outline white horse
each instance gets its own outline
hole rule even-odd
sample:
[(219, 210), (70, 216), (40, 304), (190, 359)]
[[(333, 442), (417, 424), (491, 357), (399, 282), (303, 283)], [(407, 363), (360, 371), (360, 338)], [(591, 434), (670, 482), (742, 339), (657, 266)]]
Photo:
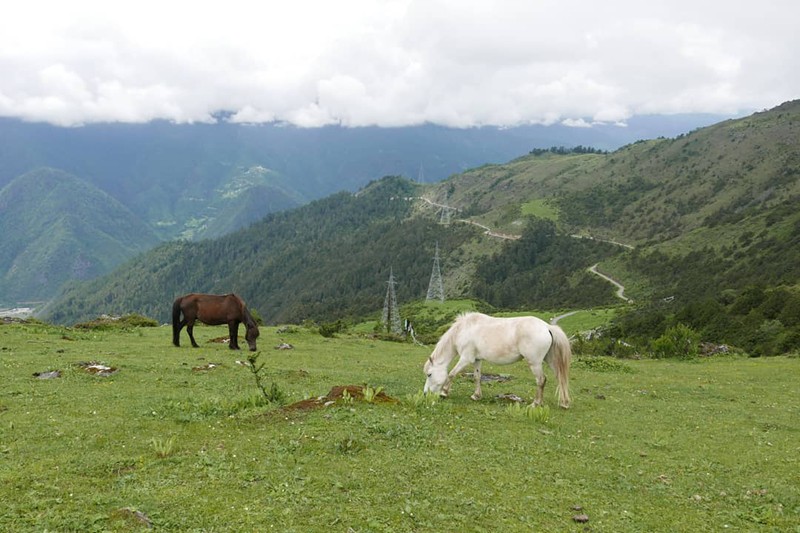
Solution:
[[(537, 385), (537, 393), (532, 405), (541, 406), (546, 377), (543, 370), (543, 361), (547, 361), (557, 377), (557, 392), (560, 407), (568, 408), (570, 403), (569, 390), (569, 372), (571, 353), (569, 340), (561, 328), (555, 325), (550, 325), (536, 317), (495, 318), (476, 312), (470, 312), (459, 316), (454, 323), (442, 336), (424, 366), (424, 371), (427, 377), (424, 389), (425, 393), (440, 393), (442, 397), (447, 397), (453, 379), (471, 363), (474, 367), (475, 391), (471, 398), (478, 401), (481, 397), (481, 375), (480, 368), (482, 360), (498, 364), (508, 364), (524, 359), (535, 376)], [(461, 357), (448, 374), (449, 364), (457, 354)]]

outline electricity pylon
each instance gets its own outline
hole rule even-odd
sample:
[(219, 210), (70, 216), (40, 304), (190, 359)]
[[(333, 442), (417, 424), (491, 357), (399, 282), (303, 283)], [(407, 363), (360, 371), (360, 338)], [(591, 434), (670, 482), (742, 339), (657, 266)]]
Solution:
[(443, 283), (440, 268), (439, 252), (438, 241), (436, 244), (434, 260), (426, 299), (427, 301), (436, 300), (443, 302), (445, 301)]
[(388, 285), (385, 299), (382, 320), (382, 324), (387, 332), (399, 335), (402, 334), (402, 329), (400, 316), (397, 304), (397, 299), (395, 291), (395, 287), (396, 283), (394, 279), (392, 270), (390, 267), (390, 275), (387, 284)]

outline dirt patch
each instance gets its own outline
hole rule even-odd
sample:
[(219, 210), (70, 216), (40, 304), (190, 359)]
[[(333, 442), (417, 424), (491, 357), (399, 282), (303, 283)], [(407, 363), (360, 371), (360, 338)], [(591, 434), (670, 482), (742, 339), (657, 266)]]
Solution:
[(227, 344), (230, 342), (230, 338), (227, 336), (222, 336), (220, 337), (213, 338), (206, 341), (209, 343), (214, 343)]
[[(283, 411), (305, 411), (329, 406), (334, 404), (341, 400), (346, 396), (355, 400), (364, 400), (365, 394), (365, 386), (357, 385), (344, 385), (342, 386), (334, 386), (327, 395), (308, 399), (297, 402), (284, 407)], [(379, 393), (372, 395), (372, 403), (397, 403), (398, 400), (389, 396), (382, 391), (377, 392)]]

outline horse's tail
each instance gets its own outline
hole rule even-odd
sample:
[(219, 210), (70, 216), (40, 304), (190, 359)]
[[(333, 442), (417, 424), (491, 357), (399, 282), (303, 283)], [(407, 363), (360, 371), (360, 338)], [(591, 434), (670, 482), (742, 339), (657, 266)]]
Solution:
[(176, 346), (180, 346), (180, 342), (181, 318), (181, 303), (182, 297), (177, 297), (174, 302), (172, 309), (172, 317), (173, 339), (173, 344)]
[(553, 341), (547, 354), (546, 359), (555, 372), (557, 379), (556, 391), (559, 398), (559, 405), (564, 408), (568, 408), (570, 404), (569, 385), (569, 372), (571, 360), (571, 348), (569, 339), (561, 328), (556, 325), (548, 325), (549, 330)]

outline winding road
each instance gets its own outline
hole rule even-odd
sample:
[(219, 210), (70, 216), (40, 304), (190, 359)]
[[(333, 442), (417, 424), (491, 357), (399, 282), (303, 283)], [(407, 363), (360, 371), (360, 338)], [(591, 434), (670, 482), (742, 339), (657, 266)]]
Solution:
[[(634, 301), (624, 295), (625, 288), (621, 283), (597, 270), (598, 265), (597, 263), (586, 269), (591, 273), (600, 277), (613, 285), (617, 288), (616, 296), (627, 303)], [(490, 237), (512, 240), (520, 239), (522, 235), (514, 235), (499, 233), (494, 231), (489, 227), (477, 222), (465, 219), (458, 219), (455, 221), (474, 225), (484, 230), (484, 234)], [(599, 239), (594, 237), (572, 234), (572, 238), (595, 240), (605, 242), (633, 250), (634, 246), (611, 240)], [(416, 197), (432, 206), (457, 212), (458, 208), (434, 202), (426, 197)], [(551, 318), (551, 323), (555, 324), (560, 320), (577, 312), (575, 311)]]
[(624, 295), (624, 286), (617, 281), (610, 277), (602, 273), (597, 270), (598, 265), (597, 263), (589, 267), (588, 271), (598, 276), (611, 283), (617, 287), (616, 296), (621, 299), (629, 303), (633, 300)]

